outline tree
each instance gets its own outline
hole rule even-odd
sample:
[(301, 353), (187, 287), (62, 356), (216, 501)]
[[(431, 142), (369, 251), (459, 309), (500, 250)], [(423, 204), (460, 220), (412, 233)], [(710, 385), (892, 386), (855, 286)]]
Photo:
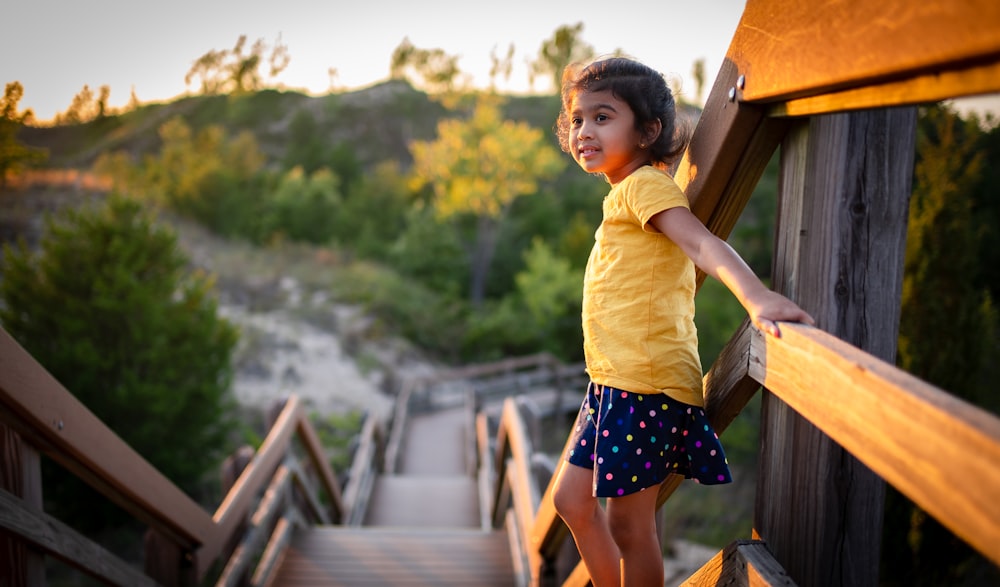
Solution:
[(572, 63), (586, 61), (594, 57), (594, 47), (581, 40), (584, 23), (580, 22), (573, 26), (563, 25), (556, 30), (551, 38), (543, 42), (540, 48), (538, 58), (530, 64), (530, 82), (533, 86), (535, 75), (549, 76), (556, 92), (560, 92), (562, 74), (566, 66)]
[[(190, 270), (172, 231), (160, 225), (138, 202), (113, 194), (99, 207), (71, 210), (48, 220), (37, 256), (23, 244), (3, 248), (0, 323), (23, 347), (90, 410), (142, 456), (184, 490), (193, 490), (221, 455), (228, 430), (229, 390), (232, 375), (231, 358), (237, 339), (237, 330), (217, 314), (210, 277)], [(109, 513), (75, 492), (81, 489), (72, 478), (46, 483), (46, 494), (57, 506), (70, 508), (69, 516), (81, 518), (81, 524), (103, 526)]]
[(442, 49), (438, 48), (430, 49), (417, 48), (406, 36), (393, 52), (390, 64), (390, 78), (395, 79), (404, 79), (416, 86), (421, 87), (430, 93), (447, 94), (456, 89), (457, 82), (461, 79), (461, 72), (458, 66), (459, 56), (449, 55)]
[(527, 124), (502, 119), (497, 101), (494, 96), (481, 95), (469, 120), (446, 119), (437, 124), (438, 139), (429, 142), (417, 141), (410, 146), (414, 160), (413, 171), (417, 186), (431, 184), (433, 192), (433, 207), (440, 218), (447, 219), (471, 215), (475, 221), (474, 242), (468, 246), (471, 267), (470, 298), (475, 307), (484, 299), (486, 281), (496, 244), (497, 229), (511, 204), (518, 196), (535, 193), (539, 180), (552, 178), (562, 170), (565, 164), (558, 151), (545, 140), (542, 131)]
[(695, 82), (696, 102), (697, 104), (701, 104), (703, 98), (706, 80), (705, 75), (705, 60), (702, 58), (695, 61), (692, 67), (692, 76)]
[(283, 175), (276, 186), (271, 202), (274, 212), (272, 216), (275, 222), (274, 233), (281, 233), (291, 240), (316, 244), (325, 244), (331, 240), (336, 226), (335, 221), (342, 202), (339, 178), (326, 167), (307, 175), (301, 167), (296, 167)]
[(32, 122), (34, 115), (30, 109), (22, 112), (18, 112), (18, 104), (23, 96), (23, 86), (17, 81), (6, 84), (4, 94), (0, 101), (0, 190), (5, 189), (7, 185), (8, 174), (19, 172), (23, 168), (42, 163), (47, 159), (47, 151), (26, 146), (17, 140), (17, 134), (21, 127)]
[[(269, 47), (262, 38), (255, 41), (246, 54), (247, 35), (241, 35), (231, 50), (210, 50), (195, 61), (185, 77), (185, 84), (190, 85), (194, 79), (200, 78), (201, 93), (207, 95), (225, 94), (227, 93), (240, 94), (261, 89), (263, 84), (261, 69), (265, 61), (265, 54)], [(268, 77), (273, 78), (280, 74), (287, 66), (290, 60), (286, 46), (282, 44), (279, 36), (266, 62), (269, 66)]]
[(75, 95), (67, 111), (56, 115), (56, 123), (61, 124), (78, 124), (101, 119), (109, 114), (108, 102), (110, 95), (110, 86), (104, 85), (99, 88), (99, 93), (97, 97), (88, 85), (84, 85), (80, 92)]
[(249, 226), (259, 219), (256, 183), (265, 158), (251, 132), (243, 131), (230, 140), (222, 127), (212, 125), (194, 133), (182, 118), (176, 116), (159, 127), (162, 146), (158, 156), (146, 158), (143, 176), (152, 195), (161, 198), (175, 211), (201, 222), (218, 233), (228, 236), (240, 234), (250, 236), (254, 229)]
[[(914, 184), (910, 208), (902, 298), (898, 362), (904, 370), (993, 411), (1000, 407), (995, 391), (995, 374), (982, 376), (1000, 362), (1000, 347), (997, 343), (997, 315), (987, 288), (977, 282), (976, 277), (981, 260), (972, 193), (983, 172), (984, 158), (977, 149), (978, 125), (964, 121), (946, 107), (934, 106), (922, 110), (918, 128)], [(995, 584), (1000, 574), (961, 540), (891, 487), (887, 494), (883, 570), (888, 585)], [(992, 580), (972, 577), (990, 568)]]

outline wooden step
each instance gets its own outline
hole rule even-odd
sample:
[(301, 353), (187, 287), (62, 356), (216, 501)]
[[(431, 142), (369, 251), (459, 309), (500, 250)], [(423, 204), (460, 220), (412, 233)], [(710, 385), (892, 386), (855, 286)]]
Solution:
[(458, 475), (467, 474), (469, 470), (467, 447), (476, 440), (467, 432), (468, 414), (464, 408), (412, 415), (409, 419), (398, 470), (398, 474), (417, 475)]
[(515, 584), (508, 537), (503, 530), (370, 528), (316, 527), (297, 531), (280, 564), (270, 585), (277, 587), (400, 586), (415, 586), (510, 587)]
[(382, 475), (375, 480), (364, 526), (383, 526), (429, 528), (479, 528), (481, 524), (477, 483), (469, 476), (438, 476)]

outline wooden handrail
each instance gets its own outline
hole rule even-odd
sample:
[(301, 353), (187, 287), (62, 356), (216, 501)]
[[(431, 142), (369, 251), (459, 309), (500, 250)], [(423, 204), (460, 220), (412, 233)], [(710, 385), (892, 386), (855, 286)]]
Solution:
[[(782, 338), (764, 337), (755, 328), (750, 347), (749, 374), (908, 497), (995, 563), (1000, 565), (1000, 500), (996, 499), (1000, 481), (1000, 422), (999, 418), (815, 328), (797, 324), (781, 324)], [(956, 484), (954, 479), (975, 480)]]
[(505, 399), (497, 435), (497, 446), (493, 460), (497, 469), (497, 483), (495, 496), (493, 500), (494, 510), (493, 518), (495, 526), (503, 517), (503, 512), (512, 504), (518, 541), (527, 551), (531, 584), (538, 585), (542, 561), (537, 545), (533, 542), (532, 533), (535, 523), (535, 514), (541, 500), (540, 493), (531, 471), (532, 444), (515, 398)]
[[(870, 88), (869, 96), (887, 95), (894, 105), (919, 103), (928, 99), (915, 91), (898, 91), (902, 80), (921, 79), (946, 73), (981, 71), (973, 77), (981, 80), (970, 87), (952, 83), (954, 76), (936, 81), (942, 94), (931, 99), (955, 98), (974, 93), (997, 91), (997, 59), (1000, 54), (1000, 4), (990, 0), (957, 0), (923, 3), (917, 11), (909, 0), (789, 3), (781, 0), (749, 0), (746, 5), (726, 56), (745, 81), (731, 85), (738, 99), (754, 102), (794, 102), (805, 97), (833, 96), (850, 89)], [(867, 108), (885, 106), (884, 97), (882, 103), (863, 103), (852, 106)], [(886, 92), (883, 84), (896, 84), (897, 91)], [(842, 105), (835, 105), (836, 112), (848, 109)]]
[(0, 417), (25, 440), (137, 518), (170, 537), (186, 550), (193, 550), (208, 540), (214, 532), (211, 516), (146, 461), (101, 422), (54, 378), (4, 330), (0, 329)]
[(352, 464), (343, 494), (343, 502), (344, 514), (342, 518), (342, 524), (350, 526), (360, 526), (363, 522), (367, 508), (368, 500), (375, 476), (379, 468), (378, 457), (379, 449), (383, 442), (382, 422), (377, 418), (369, 416), (365, 421), (360, 434), (358, 447), (352, 459)]
[[(263, 443), (213, 516), (179, 489), (102, 423), (24, 350), (7, 332), (0, 327), (0, 418), (26, 441), (76, 475), (188, 554), (197, 580), (201, 581), (247, 519), (258, 498), (271, 481), (280, 464), (291, 454), (292, 438), (298, 439), (322, 488), (329, 496), (331, 513), (319, 519), (341, 519), (344, 510), (339, 486), (298, 398), (290, 397)], [(16, 526), (25, 520), (45, 518), (19, 505), (20, 501), (12, 495), (11, 520), (0, 520), (4, 527), (31, 541), (50, 553), (68, 560), (87, 572), (119, 584), (135, 584), (136, 580), (116, 579), (129, 572), (112, 562), (105, 563), (106, 571), (72, 558), (74, 552), (87, 553), (98, 547), (65, 527), (57, 537)], [(65, 538), (80, 544), (68, 552), (60, 545)], [(307, 482), (296, 473), (293, 480), (297, 489)], [(63, 527), (52, 519), (44, 526), (57, 529)]]

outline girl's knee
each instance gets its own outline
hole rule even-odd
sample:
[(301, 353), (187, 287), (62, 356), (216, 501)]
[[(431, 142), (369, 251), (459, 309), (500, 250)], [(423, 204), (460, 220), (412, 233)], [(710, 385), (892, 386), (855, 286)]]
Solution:
[(597, 505), (597, 499), (583, 492), (577, 487), (568, 486), (563, 482), (556, 486), (553, 496), (553, 504), (557, 513), (570, 527), (589, 522), (594, 514), (594, 509)]
[(648, 542), (657, 540), (655, 520), (650, 520), (646, 516), (624, 515), (611, 515), (608, 519), (608, 525), (612, 538), (622, 551), (628, 551), (637, 545), (645, 546)]

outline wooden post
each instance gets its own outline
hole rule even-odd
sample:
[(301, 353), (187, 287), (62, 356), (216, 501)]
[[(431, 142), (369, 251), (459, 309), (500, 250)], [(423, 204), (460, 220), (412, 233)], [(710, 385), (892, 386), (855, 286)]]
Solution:
[[(915, 142), (915, 108), (901, 108), (826, 115), (796, 124), (783, 143), (778, 227), (776, 236), (774, 287), (799, 302), (817, 321), (818, 327), (888, 362), (895, 362), (908, 209)], [(761, 537), (797, 584), (813, 586), (877, 586), (884, 496), (884, 481), (765, 389), (763, 398), (760, 467), (755, 514), (755, 537)]]
[[(35, 507), (39, 512), (43, 509), (40, 456), (36, 450), (21, 439), (20, 435), (5, 425), (0, 426), (0, 488), (22, 499), (26, 506)], [(40, 587), (45, 585), (44, 555), (13, 535), (0, 532), (0, 585), (22, 585), (28, 587)]]

